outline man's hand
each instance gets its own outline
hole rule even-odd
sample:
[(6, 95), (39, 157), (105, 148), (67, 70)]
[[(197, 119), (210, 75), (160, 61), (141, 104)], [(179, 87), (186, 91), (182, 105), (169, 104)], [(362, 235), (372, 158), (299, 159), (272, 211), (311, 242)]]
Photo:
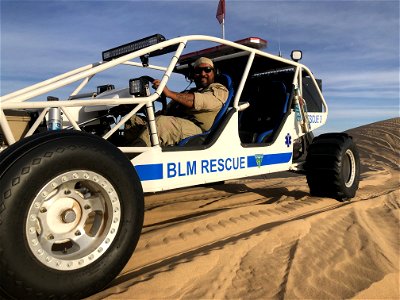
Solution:
[[(163, 90), (164, 95), (169, 98), (189, 108), (193, 108), (194, 106), (194, 94), (192, 93), (179, 93), (169, 90), (167, 86), (165, 86)], [(159, 79), (155, 79), (152, 83), (153, 84), (153, 88), (156, 89), (159, 87), (161, 81)]]
[[(153, 86), (152, 84), (153, 89), (155, 89), (155, 90), (159, 87), (161, 80), (157, 79), (156, 79), (152, 82)], [(163, 90), (164, 95), (169, 98), (169, 95), (170, 91), (167, 87), (166, 85)]]

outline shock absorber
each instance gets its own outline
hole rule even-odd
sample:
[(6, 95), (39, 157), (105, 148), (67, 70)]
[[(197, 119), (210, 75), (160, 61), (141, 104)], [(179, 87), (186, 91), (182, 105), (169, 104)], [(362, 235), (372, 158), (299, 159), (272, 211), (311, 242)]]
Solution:
[[(61, 130), (62, 128), (62, 122), (61, 109), (58, 107), (52, 107), (49, 109), (48, 124), (48, 130)], [(47, 101), (58, 101), (59, 99), (55, 97), (49, 96), (47, 97)]]
[(304, 133), (308, 133), (311, 129), (310, 127), (306, 104), (304, 100), (300, 94), (298, 87), (296, 87), (295, 90), (294, 104), (296, 119), (296, 121), (300, 123), (300, 126), (303, 132)]

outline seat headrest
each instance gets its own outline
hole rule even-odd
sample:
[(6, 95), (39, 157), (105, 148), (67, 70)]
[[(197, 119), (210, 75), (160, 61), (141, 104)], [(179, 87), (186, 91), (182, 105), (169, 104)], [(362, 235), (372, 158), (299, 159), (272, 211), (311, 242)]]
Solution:
[(228, 90), (228, 91), (233, 88), (232, 85), (232, 81), (229, 75), (225, 74), (218, 74), (220, 75), (216, 76), (215, 82), (219, 83), (225, 86)]

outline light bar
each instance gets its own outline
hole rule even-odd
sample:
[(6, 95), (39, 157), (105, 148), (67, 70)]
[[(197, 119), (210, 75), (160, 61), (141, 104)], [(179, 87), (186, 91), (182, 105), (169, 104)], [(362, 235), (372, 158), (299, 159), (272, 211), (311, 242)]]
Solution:
[(262, 49), (267, 47), (267, 41), (263, 39), (256, 37), (250, 37), (245, 39), (244, 39), (234, 42), (236, 43), (253, 48), (258, 49)]
[(156, 34), (151, 36), (138, 40), (119, 46), (102, 52), (102, 57), (103, 61), (111, 61), (111, 60), (122, 56), (142, 49), (156, 44), (162, 42), (166, 40), (164, 36), (160, 34)]

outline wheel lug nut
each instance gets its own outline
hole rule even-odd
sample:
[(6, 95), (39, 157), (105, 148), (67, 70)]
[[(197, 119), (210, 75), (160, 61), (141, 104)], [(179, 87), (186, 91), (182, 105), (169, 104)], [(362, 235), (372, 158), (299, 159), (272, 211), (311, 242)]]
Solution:
[(76, 213), (71, 209), (67, 209), (69, 210), (64, 211), (61, 216), (64, 223), (71, 223), (75, 221), (76, 217)]
[(47, 237), (48, 240), (53, 240), (54, 238), (55, 237), (51, 234), (50, 233)]
[(80, 236), (81, 234), (81, 232), (79, 230), (75, 232), (75, 236)]

